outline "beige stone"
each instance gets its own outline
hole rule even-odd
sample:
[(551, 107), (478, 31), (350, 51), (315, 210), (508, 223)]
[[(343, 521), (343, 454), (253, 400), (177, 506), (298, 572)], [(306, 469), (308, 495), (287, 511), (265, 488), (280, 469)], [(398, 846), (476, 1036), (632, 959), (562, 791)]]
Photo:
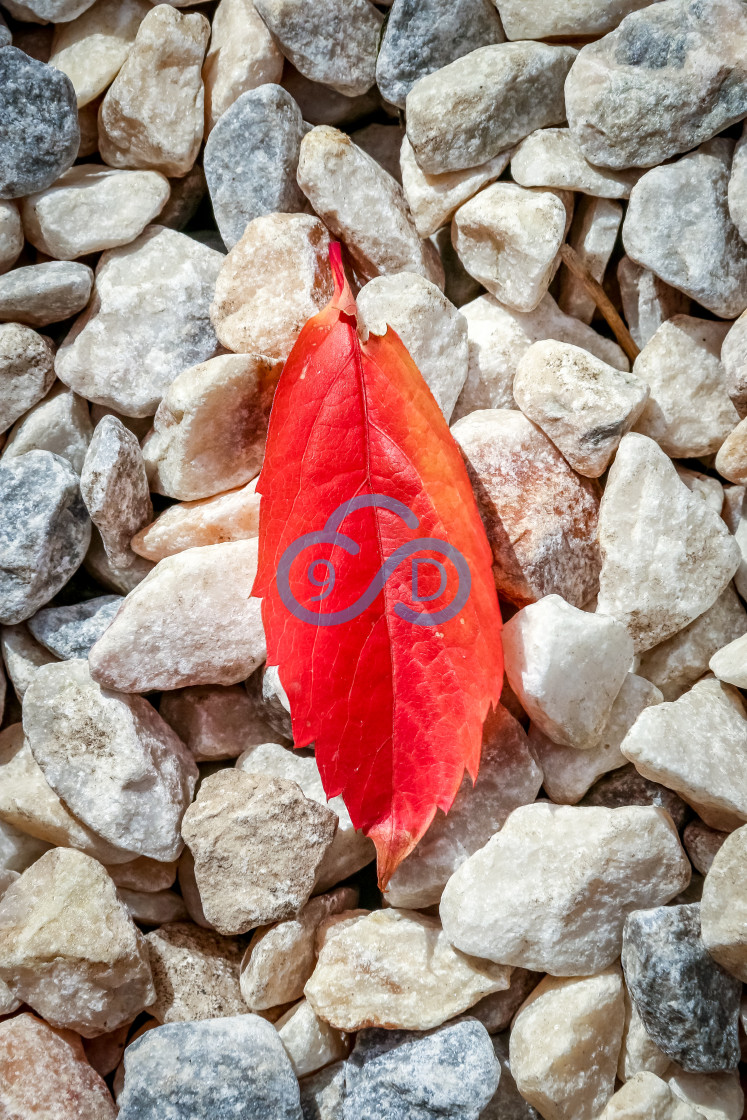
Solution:
[(600, 1115), (599, 1120), (702, 1120), (703, 1114), (677, 1097), (668, 1084), (653, 1072), (643, 1071), (635, 1074), (609, 1101), (606, 1107)]
[(221, 0), (213, 17), (210, 42), (202, 72), (205, 90), (206, 132), (211, 130), (219, 118), (241, 94), (266, 83), (280, 83), (283, 69), (283, 56), (251, 0)]
[(159, 708), (160, 714), (186, 745), (197, 762), (213, 761), (217, 759), (236, 758), (243, 752), (269, 740), (274, 734), (260, 711), (242, 686), (236, 685), (226, 687), (206, 685), (172, 691), (164, 693)]
[(182, 176), (190, 170), (198, 154), (204, 131), (204, 93), (201, 70), (211, 28), (206, 18), (198, 13), (182, 15), (167, 5), (159, 4), (143, 18), (127, 58), (102, 103), (99, 115), (99, 149), (105, 162), (114, 167), (137, 168), (160, 171), (165, 175)]
[(119, 887), (118, 894), (133, 919), (141, 926), (160, 926), (165, 923), (177, 922), (188, 918), (188, 913), (184, 902), (180, 895), (173, 891), (168, 890), (153, 892), (145, 892)]
[(600, 562), (597, 541), (599, 491), (596, 482), (578, 476), (542, 431), (518, 411), (506, 409), (487, 409), (462, 417), (451, 430), (461, 448), (493, 552), (493, 574), (499, 593), (521, 607), (548, 594), (559, 594), (573, 605), (582, 607), (597, 591)]
[(175, 881), (177, 869), (176, 861), (167, 862), (157, 861), (145, 856), (140, 856), (125, 863), (107, 866), (107, 870), (118, 887), (140, 892), (159, 892), (167, 890)]
[(160, 1023), (166, 1023), (218, 1018), (246, 1013), (247, 1009), (239, 988), (239, 968), (243, 947), (239, 940), (227, 938), (188, 922), (169, 923), (146, 935), (145, 940), (157, 998), (148, 1011)]
[(697, 1114), (697, 1120), (702, 1116), (707, 1120), (741, 1120), (744, 1107), (744, 1096), (738, 1071), (733, 1070), (709, 1074), (689, 1073), (673, 1064), (665, 1079), (673, 1093), (693, 1109)]
[(558, 263), (557, 255), (565, 235), (567, 213), (562, 200), (552, 191), (527, 189), (511, 182), (500, 182), (486, 188), (456, 211), (452, 226), (453, 246), (466, 270), (503, 304), (515, 310), (525, 312), (533, 311), (545, 295)]
[(6, 431), (25, 413), (45, 396), (54, 381), (54, 352), (48, 341), (30, 327), (16, 323), (2, 323), (0, 327), (0, 432)]
[(292, 214), (268, 214), (255, 219), (248, 224), (241, 238), (228, 254), (217, 278), (211, 318), (220, 342), (233, 352), (251, 354), (273, 360), (285, 360), (306, 321), (322, 309), (331, 299), (334, 288), (328, 259), (329, 235), (320, 221), (310, 215)]
[(149, 525), (136, 534), (131, 543), (133, 549), (137, 554), (155, 562), (190, 548), (254, 538), (258, 535), (260, 495), (256, 493), (256, 479), (241, 487), (204, 499), (171, 505)]
[(524, 414), (541, 428), (575, 470), (587, 477), (598, 477), (606, 470), (622, 438), (635, 424), (646, 404), (648, 389), (645, 381), (634, 374), (618, 370), (601, 361), (580, 347), (561, 342), (548, 340), (533, 343), (519, 361), (513, 383), (514, 399)]
[(130, 1021), (154, 1000), (154, 991), (143, 938), (136, 928), (105, 869), (95, 859), (70, 849), (60, 848), (45, 854), (9, 889), (0, 903), (0, 978), (6, 980), (13, 992), (55, 1027), (71, 1028), (86, 1037), (95, 1037)]
[(522, 1097), (539, 1111), (544, 1120), (594, 1120), (614, 1093), (616, 1067), (624, 1020), (623, 980), (619, 968), (615, 967), (581, 979), (558, 979), (548, 975), (535, 988), (516, 1016), (510, 1038), (510, 1069)]
[(185, 815), (181, 832), (194, 857), (196, 879), (205, 916), (223, 934), (241, 933), (295, 915), (310, 897), (319, 866), (335, 834), (338, 819), (332, 811), (306, 798), (296, 784), (280, 778), (269, 778), (228, 768), (204, 779), (196, 800)]
[(625, 1022), (617, 1069), (617, 1076), (622, 1082), (626, 1082), (642, 1072), (650, 1072), (662, 1078), (672, 1065), (671, 1059), (663, 1053), (647, 1033), (636, 1007), (630, 996), (626, 987), (624, 987), (625, 1009)]
[(14, 871), (19, 873), (25, 870), (49, 849), (49, 844), (35, 838), (0, 819), (0, 871)]
[(72, 260), (90, 253), (125, 245), (136, 239), (159, 213), (168, 199), (170, 191), (168, 180), (157, 171), (118, 171), (91, 164), (79, 164), (65, 172), (49, 189), (27, 196), (21, 204), (25, 236), (37, 249), (57, 259)]
[(201, 684), (234, 684), (245, 679), (264, 661), (266, 651), (259, 599), (250, 598), (257, 565), (257, 539), (189, 549), (161, 561), (129, 594), (116, 618), (88, 655), (92, 675), (100, 684), (126, 692), (172, 689)]
[(420, 239), (411, 219), (402, 188), (377, 162), (340, 130), (327, 126), (317, 126), (304, 137), (301, 144), (297, 176), (299, 185), (313, 208), (333, 235), (344, 243), (350, 253), (357, 275), (366, 280), (382, 275), (406, 271), (421, 275), (443, 288), (443, 271), (438, 255), (429, 242)]
[(184, 371), (169, 386), (155, 416), (153, 429), (143, 444), (143, 454), (151, 488), (158, 493), (189, 501), (211, 496), (244, 484), (257, 475), (261, 465), (274, 390), (282, 368), (280, 362), (245, 354), (232, 355), (226, 354)]
[(79, 1036), (71, 1031), (54, 1029), (30, 1013), (26, 1012), (0, 1024), (0, 1112), (10, 1120), (43, 1116), (47, 1120), (116, 1120), (117, 1110), (104, 1080), (90, 1065)]
[(676, 701), (659, 705), (643, 712), (621, 745), (621, 750), (643, 776), (675, 790), (683, 799), (695, 805), (700, 816), (715, 829), (721, 827), (719, 814), (728, 814), (727, 819), (747, 820), (747, 722), (744, 709), (731, 689), (717, 680), (705, 679), (697, 683)]
[(0, 275), (8, 271), (15, 263), (23, 248), (24, 240), (22, 225), (17, 203), (11, 200), (0, 200)]
[(647, 5), (651, 0), (577, 0), (571, 5), (562, 0), (499, 0), (498, 6), (508, 40), (539, 39), (549, 37), (584, 36), (597, 37), (614, 29), (627, 14)]
[(130, 862), (132, 854), (112, 844), (94, 832), (72, 814), (49, 785), (24, 738), (22, 725), (18, 723), (5, 728), (0, 735), (0, 820), (5, 822), (36, 838), (58, 846), (75, 848), (109, 865)]
[(69, 76), (74, 88), (79, 108), (87, 105), (105, 91), (117, 74), (127, 58), (141, 22), (151, 9), (146, 0), (99, 0), (71, 22), (55, 24), (49, 63)]
[(510, 968), (465, 956), (453, 949), (437, 920), (415, 912), (390, 908), (351, 918), (334, 925), (321, 944), (316, 968), (305, 989), (306, 998), (318, 1016), (339, 1029), (349, 1031), (375, 1026), (393, 1029), (424, 1030), (437, 1026), (468, 1008), (482, 996), (509, 987)]
[(302, 1000), (276, 1021), (276, 1028), (285, 1048), (296, 1076), (300, 1078), (311, 1074), (335, 1061), (346, 1059), (353, 1041), (344, 1033), (335, 1029), (317, 1015), (307, 1000)]
[(681, 630), (711, 606), (731, 580), (740, 562), (739, 548), (719, 516), (680, 481), (670, 460), (653, 439), (631, 432), (623, 437), (609, 474), (599, 513), (599, 541), (603, 557), (597, 611), (616, 618), (628, 627), (638, 652), (646, 651)]
[(487, 959), (562, 976), (588, 975), (610, 966), (620, 953), (624, 920), (632, 910), (660, 905), (670, 900), (690, 882), (691, 868), (668, 812), (651, 806), (629, 805), (614, 809), (598, 806), (568, 806), (541, 802), (516, 808), (497, 835), (459, 867), (446, 885), (439, 909), (445, 933), (456, 949)]
[(732, 482), (741, 485), (747, 483), (747, 418), (735, 425), (720, 447), (715, 462), (716, 469), (723, 477)]
[[(623, 215), (621, 203), (602, 198), (585, 197), (580, 199), (575, 209), (574, 218), (568, 237), (568, 242), (590, 275), (599, 283), (603, 282), (606, 270), (616, 242)], [(591, 322), (597, 312), (596, 302), (584, 284), (567, 268), (562, 269), (559, 298), (559, 304), (563, 311), (587, 323)]]
[(629, 170), (617, 171), (602, 167), (595, 167), (586, 160), (576, 139), (568, 128), (540, 128), (521, 141), (511, 158), (511, 173), (515, 182), (525, 187), (542, 187), (559, 188), (576, 191), (592, 196), (610, 199), (629, 198), (632, 187), (639, 176), (638, 172)]
[(242, 997), (251, 1011), (261, 1011), (302, 999), (305, 984), (313, 973), (316, 962), (316, 936), (319, 925), (332, 915), (355, 908), (358, 900), (357, 889), (343, 887), (326, 894), (310, 899), (295, 916), (255, 933), (241, 963), (240, 983)]
[(700, 910), (702, 939), (709, 953), (721, 966), (743, 981), (747, 976), (747, 890), (745, 886), (747, 878), (747, 825), (731, 833), (717, 851), (705, 878)]

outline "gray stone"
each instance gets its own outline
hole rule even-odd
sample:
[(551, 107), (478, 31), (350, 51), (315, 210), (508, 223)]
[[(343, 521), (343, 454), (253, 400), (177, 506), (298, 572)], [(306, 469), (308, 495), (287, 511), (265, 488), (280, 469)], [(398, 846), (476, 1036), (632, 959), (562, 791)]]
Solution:
[[(633, 188), (622, 234), (625, 249), (631, 258), (720, 317), (735, 318), (747, 307), (747, 257), (742, 240), (730, 216), (727, 204), (727, 191), (732, 142), (719, 138), (686, 155), (676, 162), (655, 168), (645, 174)], [(676, 0), (663, 0), (668, 5)]]
[(299, 108), (291, 96), (280, 85), (266, 84), (241, 95), (219, 119), (209, 136), (204, 153), (205, 176), (218, 228), (226, 247), (230, 250), (240, 239), (248, 223), (259, 215), (275, 212), (298, 212), (304, 209), (305, 200), (295, 178), (301, 141), (306, 130)]
[(34, 23), (59, 22), (67, 22), (72, 20), (92, 6), (93, 0), (4, 0), (4, 8), (14, 17), (21, 20), (27, 20)]
[(87, 402), (57, 381), (46, 396), (25, 413), (10, 431), (2, 454), (4, 458), (15, 458), (32, 450), (42, 450), (51, 452), (67, 460), (79, 475), (93, 431)]
[(283, 53), (302, 75), (348, 96), (364, 94), (374, 84), (377, 48), (383, 16), (366, 0), (318, 0), (312, 6), (305, 0), (255, 0), (255, 6), (277, 41)]
[(286, 60), (281, 83), (291, 94), (301, 109), (304, 120), (313, 125), (326, 124), (336, 126), (350, 126), (368, 117), (382, 107), (378, 89), (375, 85), (364, 94), (350, 97), (336, 91), (329, 86), (307, 79)]
[(639, 774), (632, 764), (629, 764), (599, 779), (581, 801), (582, 805), (600, 806), (615, 808), (626, 805), (646, 805), (666, 809), (678, 830), (682, 828), (687, 818), (688, 808), (684, 801), (673, 791)]
[(12, 35), (3, 18), (0, 15), (0, 47), (4, 47), (12, 43)]
[(14, 321), (34, 326), (43, 326), (66, 319), (82, 310), (89, 301), (93, 285), (93, 271), (87, 266), (78, 262), (49, 261), (41, 264), (19, 267), (0, 277), (0, 321)]
[(0, 461), (0, 541), (3, 557), (0, 573), (0, 623), (14, 624), (31, 616), (61, 589), (83, 560), (90, 540), (91, 524), (81, 497), (77, 475), (67, 461), (46, 451), (32, 451), (17, 458)]
[(590, 162), (616, 168), (654, 166), (707, 140), (747, 114), (747, 68), (743, 54), (747, 35), (747, 12), (741, 0), (666, 0), (627, 16), (614, 32), (582, 49), (567, 79), (566, 98), (569, 125)]
[(504, 42), (505, 38), (499, 17), (491, 0), (395, 0), (390, 10), (376, 65), (376, 78), (379, 89), (386, 100), (404, 110), (407, 93), (419, 78), (439, 70), (453, 61), (480, 47)]
[(646, 1030), (661, 1051), (689, 1072), (709, 1073), (736, 1068), (740, 1055), (737, 1025), (742, 983), (719, 966), (708, 953), (701, 938), (699, 904), (687, 904), (633, 912), (627, 917), (623, 935), (622, 962), (628, 989)]
[(15, 323), (0, 324), (0, 432), (4, 432), (45, 395), (54, 380), (54, 353), (47, 340), (28, 327)]
[(0, 118), (2, 125), (0, 132), (0, 198), (17, 198), (48, 187), (62, 173), (72, 165), (78, 153), (80, 135), (75, 91), (70, 79), (60, 71), (37, 60), (16, 47), (10, 46), (0, 51)]
[(539, 128), (562, 124), (565, 118), (563, 85), (576, 53), (573, 48), (532, 42), (521, 42), (481, 47), (418, 81), (407, 95), (407, 134), (420, 167), (427, 173), (454, 171), (480, 165)]
[(346, 1089), (342, 1115), (345, 1120), (431, 1120), (436, 1117), (446, 1120), (477, 1120), (497, 1088), (500, 1072), (490, 1038), (482, 1024), (469, 1018), (424, 1033), (376, 1028), (360, 1031), (347, 1064), (345, 1079)]
[(150, 1030), (128, 1046), (124, 1056), (124, 1088), (118, 1099), (121, 1120), (205, 1120), (301, 1120), (298, 1084), (285, 1050), (272, 1024), (252, 1014), (168, 1024)]
[(47, 608), (36, 613), (29, 621), (29, 630), (38, 641), (58, 657), (65, 660), (87, 658), (90, 649), (109, 625), (124, 599), (120, 595), (106, 595), (72, 605)]
[(503, 1036), (496, 1036), (492, 1038), (495, 1056), (500, 1065), (500, 1078), (498, 1087), (493, 1097), (485, 1109), (480, 1115), (480, 1120), (541, 1120), (540, 1115), (522, 1096), (510, 1071), (508, 1033)]
[(343, 1120), (343, 1104), (345, 1085), (346, 1062), (338, 1061), (322, 1070), (300, 1080), (301, 1106), (304, 1120)]
[(384, 124), (375, 122), (351, 132), (351, 137), (355, 144), (368, 154), (378, 163), (401, 185), (402, 181), (402, 175), (400, 163), (400, 155), (402, 144), (406, 137), (404, 126), (398, 123)]
[(81, 492), (92, 521), (100, 532), (107, 558), (115, 568), (124, 569), (134, 566), (138, 558), (130, 546), (131, 538), (154, 518), (143, 456), (137, 439), (116, 416), (106, 415), (97, 425), (88, 450), (81, 475)]

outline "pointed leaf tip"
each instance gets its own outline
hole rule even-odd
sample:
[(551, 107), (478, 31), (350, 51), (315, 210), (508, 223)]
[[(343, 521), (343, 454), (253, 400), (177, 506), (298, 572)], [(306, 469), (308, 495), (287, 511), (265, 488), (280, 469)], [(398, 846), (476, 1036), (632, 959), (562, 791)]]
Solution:
[(331, 304), (331, 306), (343, 313), (352, 316), (357, 314), (356, 303), (346, 277), (342, 258), (341, 243), (332, 241), (329, 248), (329, 257), (335, 289)]

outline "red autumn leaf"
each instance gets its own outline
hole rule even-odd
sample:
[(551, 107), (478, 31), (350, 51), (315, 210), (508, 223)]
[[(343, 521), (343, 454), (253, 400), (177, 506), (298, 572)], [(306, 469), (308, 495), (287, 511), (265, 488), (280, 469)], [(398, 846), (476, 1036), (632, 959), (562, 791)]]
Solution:
[(355, 302), (344, 275), (338, 244), (330, 252), (336, 291), (330, 305), (306, 323), (282, 371), (273, 402), (264, 462), (257, 488), (261, 492), (259, 570), (252, 594), (261, 596), (269, 665), (276, 665), (290, 702), (295, 747), (313, 744), (327, 797), (342, 795), (353, 822), (375, 841), (382, 886), (426, 830), (438, 807), (447, 812), (467, 770), (474, 780), (479, 766), (482, 725), (491, 704), (497, 704), (502, 682), (501, 621), (491, 568), (491, 553), (461, 456), (436, 401), (397, 335), (391, 330), (362, 344), (358, 337)]

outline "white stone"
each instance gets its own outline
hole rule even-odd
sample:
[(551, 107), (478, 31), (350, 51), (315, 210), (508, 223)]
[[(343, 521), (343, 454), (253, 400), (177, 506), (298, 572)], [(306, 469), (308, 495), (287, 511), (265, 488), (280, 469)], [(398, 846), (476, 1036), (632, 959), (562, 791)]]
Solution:
[(548, 595), (518, 612), (507, 623), (503, 632), (505, 667), (509, 682), (524, 709), (537, 726), (556, 743), (582, 750), (596, 745), (610, 716), (613, 704), (630, 668), (633, 657), (633, 643), (624, 626), (610, 618), (578, 609), (557, 595)]
[(677, 1098), (689, 1105), (696, 1114), (695, 1120), (700, 1120), (701, 1116), (708, 1120), (741, 1120), (744, 1107), (744, 1094), (741, 1086), (738, 1070), (708, 1074), (690, 1073), (674, 1065), (665, 1078), (669, 1087)]
[(346, 918), (345, 913), (329, 920), (333, 924), (321, 943), (316, 967), (305, 988), (305, 996), (316, 1014), (340, 1030), (352, 1031), (371, 1026), (384, 1026), (390, 1029), (423, 1030), (435, 1027), (470, 1007), (484, 995), (509, 987), (510, 968), (464, 956), (453, 949), (436, 919), (411, 911), (391, 908)]
[(747, 132), (743, 126), (742, 134), (735, 147), (728, 187), (728, 201), (729, 213), (743, 240), (747, 239)]
[[(619, 203), (603, 198), (587, 198), (579, 200), (568, 241), (592, 277), (601, 284), (614, 248), (622, 219), (622, 208)], [(562, 270), (559, 304), (564, 312), (590, 324), (596, 312), (596, 303), (581, 282), (569, 269)]]
[[(559, 976), (589, 975), (610, 965), (620, 953), (624, 920), (632, 910), (660, 905), (675, 897), (690, 881), (691, 868), (668, 812), (651, 806), (585, 807), (537, 803), (515, 809), (497, 836), (456, 870), (446, 887), (439, 907), (444, 930), (454, 947), (466, 953)], [(644, 712), (641, 718), (662, 708), (657, 706)]]
[(317, 126), (307, 133), (301, 144), (297, 176), (299, 185), (314, 209), (334, 237), (339, 238), (348, 249), (358, 274), (367, 281), (378, 275), (407, 271), (422, 275), (443, 286), (443, 274), (438, 257), (430, 243), (421, 241), (410, 217), (402, 188), (374, 159), (352, 142), (346, 134), (329, 126)]
[(499, 178), (507, 166), (511, 157), (511, 149), (500, 153), (477, 167), (431, 174), (424, 172), (418, 164), (409, 140), (406, 135), (401, 142), (400, 165), (403, 191), (417, 231), (420, 237), (427, 237), (434, 233), (452, 217), (456, 209), (489, 183)]
[(662, 323), (678, 314), (687, 312), (690, 305), (690, 298), (667, 284), (652, 272), (637, 263), (627, 256), (623, 256), (617, 267), (617, 275), (624, 316), (633, 339), (640, 348), (644, 347)]
[(661, 1051), (647, 1033), (636, 1007), (625, 986), (624, 994), (625, 1000), (625, 1020), (622, 1043), (618, 1060), (617, 1075), (622, 1082), (626, 1082), (641, 1072), (650, 1072), (662, 1078), (672, 1065), (670, 1058)]
[(269, 741), (250, 748), (237, 759), (236, 768), (251, 773), (287, 779), (296, 782), (307, 797), (333, 810), (338, 815), (338, 829), (318, 871), (315, 886), (316, 893), (327, 890), (371, 862), (376, 857), (372, 841), (355, 829), (342, 797), (327, 799), (315, 759)]
[(193, 548), (164, 559), (131, 591), (114, 621), (88, 655), (92, 674), (101, 685), (127, 692), (177, 688), (202, 684), (234, 684), (247, 678), (267, 656), (259, 600), (250, 597), (257, 566), (257, 539)]
[(647, 5), (652, 0), (575, 0), (571, 5), (564, 0), (499, 0), (497, 5), (508, 40), (537, 39), (558, 36), (589, 36), (596, 37), (614, 29), (627, 14)]
[(351, 1041), (343, 1032), (336, 1030), (316, 1015), (308, 1001), (302, 1000), (282, 1016), (275, 1024), (280, 1038), (287, 1052), (296, 1076), (300, 1078), (311, 1074), (335, 1061), (344, 1059), (350, 1051)]
[(639, 176), (637, 171), (617, 171), (592, 165), (585, 158), (575, 138), (569, 128), (543, 128), (532, 133), (521, 142), (511, 158), (511, 173), (515, 182), (526, 187), (543, 187), (562, 188), (608, 199), (629, 198), (632, 187)]
[(576, 804), (602, 774), (626, 765), (627, 760), (620, 750), (620, 744), (642, 710), (650, 705), (662, 702), (662, 693), (643, 677), (628, 673), (616, 698), (600, 738), (593, 746), (581, 750), (556, 744), (542, 732), (536, 724), (529, 725), (529, 747), (542, 770), (544, 790), (554, 803)]
[(562, 200), (553, 191), (525, 189), (514, 183), (502, 182), (485, 188), (456, 211), (452, 227), (452, 239), (455, 250), (466, 270), (504, 304), (517, 311), (532, 312), (544, 297), (557, 265), (557, 256), (565, 235), (567, 213)]
[(223, 113), (245, 92), (267, 83), (280, 83), (283, 69), (283, 57), (270, 32), (256, 10), (253, 0), (221, 0), (213, 16), (210, 42), (202, 72), (205, 90), (206, 132), (210, 131)]
[(136, 566), (140, 558), (130, 549), (130, 540), (134, 534), (152, 519), (153, 511), (141, 449), (135, 436), (115, 416), (105, 416), (97, 425), (88, 449), (81, 474), (81, 493), (92, 521), (98, 530), (109, 562), (115, 569), (125, 569)]
[(643, 1071), (635, 1074), (609, 1101), (608, 1105), (600, 1115), (598, 1120), (702, 1120), (703, 1114), (679, 1098), (668, 1084), (653, 1072)]
[(740, 557), (739, 547), (718, 515), (680, 481), (670, 460), (652, 439), (632, 432), (623, 438), (610, 471), (599, 514), (599, 540), (602, 552), (598, 612), (618, 619), (628, 627), (638, 653), (651, 648), (685, 627), (713, 604), (737, 569)]
[(57, 259), (72, 260), (87, 254), (128, 244), (137, 238), (162, 209), (170, 194), (168, 178), (156, 171), (118, 171), (91, 164), (80, 164), (68, 170), (47, 190), (30, 195), (22, 201), (21, 207), (25, 236), (37, 249)]
[(140, 24), (150, 10), (147, 0), (98, 0), (78, 17), (67, 23), (56, 24), (48, 63), (69, 76), (74, 88), (79, 108), (87, 105), (102, 94), (113, 80), (126, 60)]
[(724, 488), (718, 479), (698, 471), (691, 470), (679, 463), (675, 463), (675, 468), (680, 479), (692, 492), (698, 495), (716, 512), (721, 514), (724, 501)]
[(357, 297), (359, 323), (369, 334), (384, 335), (388, 326), (397, 333), (422, 375), (448, 422), (467, 376), (468, 362), (467, 324), (463, 317), (443, 294), (436, 285), (418, 274), (405, 272), (392, 276), (377, 277), (363, 287)]
[(698, 813), (711, 827), (719, 828), (724, 818), (747, 821), (747, 721), (744, 710), (728, 687), (713, 679), (705, 679), (697, 683), (676, 701), (662, 704), (642, 712), (622, 743), (621, 750), (643, 776), (675, 790), (684, 800), (697, 806)]
[(0, 275), (8, 271), (15, 263), (23, 248), (24, 242), (23, 230), (17, 202), (10, 200), (0, 200)]
[(561, 452), (572, 467), (585, 477), (599, 477), (606, 469), (622, 438), (635, 424), (646, 404), (648, 389), (644, 380), (634, 374), (617, 370), (577, 346), (549, 340), (532, 344), (519, 361), (513, 383), (513, 396), (523, 413), (538, 425)]
[(183, 234), (153, 225), (131, 244), (102, 254), (97, 268), (94, 298), (85, 313), (78, 319), (57, 353), (55, 367), (58, 378), (84, 397), (130, 416), (153, 415), (168, 385), (185, 368), (212, 357), (219, 345), (209, 318), (209, 306), (224, 255)]
[(546, 976), (534, 990), (517, 1014), (509, 1042), (510, 1069), (522, 1096), (546, 1120), (594, 1120), (614, 1092), (616, 1064), (624, 1022), (623, 980), (618, 967), (582, 979), (562, 979)]
[(58, 659), (32, 637), (25, 622), (10, 626), (3, 626), (0, 630), (0, 649), (8, 676), (12, 683), (18, 699), (22, 700), (26, 690), (33, 679), (38, 668), (44, 665), (56, 662)]
[(480, 766), (476, 784), (466, 775), (448, 814), (438, 811), (434, 820), (412, 853), (398, 867), (386, 886), (385, 899), (390, 906), (418, 909), (437, 904), (448, 880), (457, 867), (483, 846), (502, 826), (510, 814), (518, 805), (532, 803), (544, 781), (542, 771), (532, 758), (525, 734), (520, 724), (502, 705), (489, 715), (485, 723)]
[(744, 626), (741, 635), (714, 653), (709, 662), (709, 667), (718, 679), (741, 688), (747, 687), (747, 632), (747, 626)]
[(616, 343), (599, 335), (590, 327), (560, 310), (551, 295), (547, 293), (533, 312), (525, 313), (510, 310), (489, 294), (480, 296), (460, 308), (460, 312), (467, 321), (469, 356), (468, 376), (454, 412), (454, 420), (459, 419), (478, 409), (516, 407), (513, 395), (513, 382), (520, 359), (534, 342), (551, 339), (580, 347), (614, 368), (624, 371), (629, 370), (629, 361)]
[(199, 771), (180, 739), (143, 697), (119, 695), (100, 688), (90, 677), (87, 661), (72, 660), (40, 668), (26, 693), (23, 708), (24, 730), (33, 754), (50, 786), (82, 822), (118, 848), (165, 862), (178, 858), (183, 846), (179, 830), (183, 815), (192, 798)]
[(703, 943), (711, 956), (725, 969), (741, 980), (747, 979), (747, 891), (745, 887), (745, 866), (747, 862), (747, 825), (731, 833), (716, 853), (704, 880), (700, 911)]
[(634, 362), (634, 373), (650, 387), (650, 397), (634, 429), (655, 440), (670, 457), (697, 458), (716, 453), (740, 419), (727, 391), (725, 372), (718, 356), (729, 324), (676, 314), (660, 326)]
[(68, 460), (77, 474), (81, 472), (86, 453), (93, 431), (87, 402), (58, 382), (54, 384), (48, 394), (18, 419), (9, 433), (1, 457), (13, 458), (32, 450), (46, 450)]

